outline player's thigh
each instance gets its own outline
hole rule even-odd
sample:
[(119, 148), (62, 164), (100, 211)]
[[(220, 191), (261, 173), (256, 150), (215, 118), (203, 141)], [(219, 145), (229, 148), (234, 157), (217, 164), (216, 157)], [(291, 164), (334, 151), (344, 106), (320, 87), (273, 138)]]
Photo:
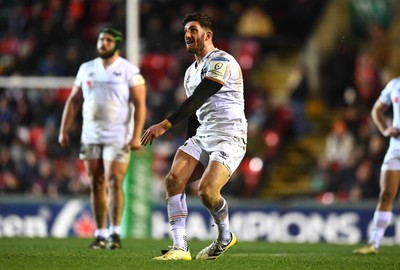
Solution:
[(105, 173), (105, 177), (110, 180), (123, 181), (124, 178), (128, 168), (128, 163), (121, 162), (117, 161), (104, 160), (103, 163), (104, 163)]
[(85, 165), (86, 171), (88, 175), (91, 180), (96, 179), (100, 179), (104, 178), (104, 166), (102, 160), (102, 145), (96, 144), (81, 144), (80, 152), (79, 156), (81, 160), (83, 160)]
[(87, 174), (88, 174), (89, 178), (93, 181), (93, 180), (100, 181), (104, 180), (104, 175), (105, 169), (103, 163), (101, 159), (85, 159), (84, 162)]
[(381, 192), (390, 193), (392, 193), (394, 197), (395, 196), (399, 187), (400, 179), (400, 170), (383, 170), (381, 171), (380, 184)]
[(208, 193), (212, 192), (219, 193), (223, 186), (226, 184), (230, 177), (230, 173), (226, 166), (218, 161), (212, 160), (208, 165), (200, 180), (199, 185), (199, 190), (201, 191), (205, 191)]
[(183, 151), (178, 149), (176, 153), (169, 173), (167, 178), (170, 178), (170, 180), (179, 181), (186, 185), (191, 179), (196, 177), (196, 175), (200, 175), (201, 167), (199, 166), (200, 162), (196, 159), (190, 155)]
[(126, 173), (129, 165), (130, 155), (131, 151), (130, 151), (129, 147), (124, 146), (110, 145), (105, 145), (103, 149), (102, 157), (104, 162), (105, 174), (106, 178), (119, 181), (123, 180)]

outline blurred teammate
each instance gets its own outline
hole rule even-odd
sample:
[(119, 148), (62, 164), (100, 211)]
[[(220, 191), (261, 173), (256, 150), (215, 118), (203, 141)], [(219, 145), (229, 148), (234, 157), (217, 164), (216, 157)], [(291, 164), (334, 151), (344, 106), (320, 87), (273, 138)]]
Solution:
[[(400, 108), (399, 104), (400, 92), (400, 77), (390, 81), (383, 90), (379, 98), (375, 103), (371, 112), (372, 119), (383, 136), (390, 137), (390, 144), (381, 167), (380, 188), (381, 189), (377, 206), (373, 217), (371, 234), (367, 245), (358, 249), (354, 250), (354, 254), (370, 255), (378, 253), (379, 246), (386, 230), (392, 219), (392, 214), (393, 202), (399, 189), (400, 177)], [(391, 124), (387, 123), (384, 113), (389, 106), (393, 106), (393, 121)]]
[(244, 112), (244, 92), (241, 68), (235, 59), (229, 54), (213, 46), (214, 23), (211, 17), (202, 13), (195, 12), (187, 15), (183, 20), (184, 30), (184, 38), (187, 51), (194, 54), (195, 62), (187, 69), (184, 79), (184, 86), (188, 99), (170, 116), (161, 122), (148, 128), (142, 136), (142, 145), (150, 144), (173, 126), (188, 118), (188, 139), (177, 151), (170, 171), (166, 177), (167, 208), (169, 221), (171, 227), (173, 242), (173, 246), (162, 255), (153, 259), (160, 260), (191, 260), (191, 256), (186, 239), (186, 221), (188, 214), (185, 191), (185, 187), (191, 182), (200, 179), (198, 186), (198, 194), (202, 202), (213, 218), (218, 228), (218, 239), (197, 254), (196, 259), (215, 259), (236, 243), (236, 236), (230, 231), (227, 201), (219, 194), (222, 188), (239, 165), (245, 154), (247, 137), (247, 122)]
[[(120, 235), (121, 230), (120, 225), (124, 205), (123, 182), (129, 163), (131, 150), (137, 150), (141, 148), (140, 137), (144, 126), (146, 110), (145, 100), (146, 96), (145, 82), (138, 68), (119, 55), (119, 51), (122, 41), (122, 33), (114, 28), (102, 28), (99, 33), (97, 43), (98, 57), (81, 65), (71, 92), (64, 109), (59, 136), (59, 143), (63, 146), (69, 146), (68, 131), (71, 127), (78, 111), (82, 105), (83, 125), (82, 129), (80, 158), (84, 160), (91, 183), (91, 205), (96, 224), (95, 239), (89, 248), (98, 249), (116, 249), (121, 248)], [(110, 227), (107, 227), (108, 215)]]

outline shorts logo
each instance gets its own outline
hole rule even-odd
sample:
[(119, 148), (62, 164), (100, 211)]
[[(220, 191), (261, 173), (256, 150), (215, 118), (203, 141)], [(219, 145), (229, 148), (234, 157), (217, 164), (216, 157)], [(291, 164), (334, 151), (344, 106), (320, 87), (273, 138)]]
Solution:
[(228, 154), (226, 152), (222, 151), (219, 153), (221, 157), (222, 158), (226, 160), (228, 158)]

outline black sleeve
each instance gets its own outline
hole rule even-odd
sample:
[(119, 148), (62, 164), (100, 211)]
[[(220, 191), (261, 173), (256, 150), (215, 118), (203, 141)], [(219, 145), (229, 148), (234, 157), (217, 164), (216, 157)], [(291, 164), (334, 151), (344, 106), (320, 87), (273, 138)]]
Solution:
[(170, 116), (166, 119), (173, 125), (174, 125), (182, 121), (186, 118), (194, 113), (197, 109), (201, 107), (207, 99), (216, 93), (222, 88), (222, 84), (206, 78), (204, 78), (201, 82), (196, 88), (191, 96)]
[(187, 123), (186, 132), (186, 138), (189, 138), (195, 135), (196, 133), (197, 128), (201, 125), (200, 124), (198, 121), (197, 117), (195, 113), (193, 113), (188, 119)]

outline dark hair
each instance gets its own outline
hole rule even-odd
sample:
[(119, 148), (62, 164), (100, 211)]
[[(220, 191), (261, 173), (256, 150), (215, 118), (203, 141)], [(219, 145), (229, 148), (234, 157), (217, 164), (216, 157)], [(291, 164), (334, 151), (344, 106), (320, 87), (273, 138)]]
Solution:
[(194, 12), (192, 13), (186, 14), (182, 22), (184, 26), (189, 22), (194, 21), (198, 21), (202, 28), (206, 28), (212, 31), (215, 37), (215, 23), (213, 19), (210, 15), (200, 12)]

